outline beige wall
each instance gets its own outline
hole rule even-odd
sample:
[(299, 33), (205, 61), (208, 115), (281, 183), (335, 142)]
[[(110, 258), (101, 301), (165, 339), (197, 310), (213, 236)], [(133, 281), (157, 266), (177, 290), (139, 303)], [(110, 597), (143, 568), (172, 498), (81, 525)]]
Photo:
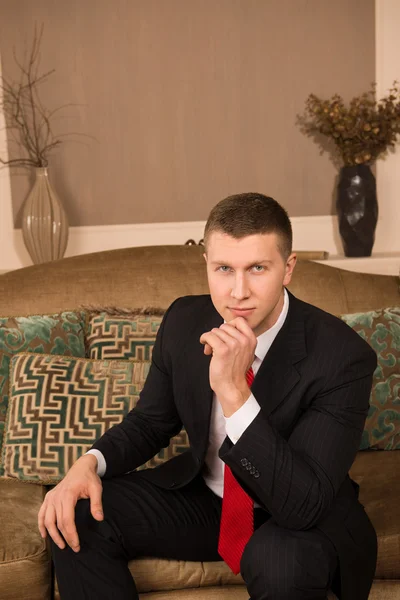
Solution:
[[(42, 100), (50, 109), (69, 102), (81, 105), (67, 108), (54, 127), (59, 132), (84, 132), (97, 138), (66, 143), (51, 159), (51, 178), (64, 203), (72, 225), (89, 225), (203, 220), (214, 203), (226, 195), (242, 191), (260, 191), (274, 196), (287, 207), (292, 216), (331, 215), (335, 170), (327, 155), (320, 157), (318, 147), (299, 132), (294, 123), (309, 92), (325, 95), (341, 92), (346, 98), (367, 88), (375, 73), (374, 0), (175, 0), (34, 0), (0, 0), (0, 50), (5, 74), (12, 72), (12, 47), (22, 52), (24, 39), (30, 36), (35, 21), (46, 24), (41, 56), (43, 69), (56, 67), (56, 72), (43, 88)], [(30, 185), (25, 176), (12, 176), (13, 212), (17, 216)]]

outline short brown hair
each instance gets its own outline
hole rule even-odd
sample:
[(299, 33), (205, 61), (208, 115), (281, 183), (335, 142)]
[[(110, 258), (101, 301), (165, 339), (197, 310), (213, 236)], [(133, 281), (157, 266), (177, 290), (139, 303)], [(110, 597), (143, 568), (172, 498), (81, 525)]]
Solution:
[(211, 233), (216, 231), (225, 233), (237, 239), (256, 234), (276, 233), (279, 239), (278, 247), (285, 261), (292, 252), (292, 229), (289, 217), (285, 209), (276, 201), (272, 198), (258, 193), (243, 193), (230, 196), (222, 200), (212, 209), (207, 221), (204, 234), (204, 243), (207, 247), (207, 242)]

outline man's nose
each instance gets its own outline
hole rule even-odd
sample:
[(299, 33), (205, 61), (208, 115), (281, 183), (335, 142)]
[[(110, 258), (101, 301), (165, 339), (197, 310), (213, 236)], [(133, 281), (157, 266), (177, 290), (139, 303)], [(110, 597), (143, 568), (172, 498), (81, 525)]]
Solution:
[(249, 297), (249, 289), (245, 275), (237, 274), (235, 277), (234, 284), (231, 292), (231, 296), (236, 299), (239, 300)]

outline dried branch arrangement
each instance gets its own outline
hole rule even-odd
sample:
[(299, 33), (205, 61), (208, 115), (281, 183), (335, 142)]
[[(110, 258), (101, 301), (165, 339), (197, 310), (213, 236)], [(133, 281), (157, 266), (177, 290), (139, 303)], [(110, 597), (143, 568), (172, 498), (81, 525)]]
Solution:
[(54, 136), (51, 125), (52, 119), (56, 113), (71, 104), (67, 104), (50, 111), (44, 107), (40, 99), (39, 92), (39, 86), (49, 78), (55, 71), (54, 69), (39, 75), (40, 59), (40, 49), (43, 32), (43, 24), (39, 31), (35, 27), (33, 40), (29, 54), (25, 54), (25, 64), (19, 61), (14, 50), (14, 59), (20, 71), (19, 81), (10, 81), (2, 75), (0, 79), (1, 100), (0, 109), (4, 112), (9, 139), (17, 143), (22, 156), (5, 161), (0, 158), (0, 163), (4, 165), (34, 167), (47, 167), (49, 153), (62, 143), (62, 135)]

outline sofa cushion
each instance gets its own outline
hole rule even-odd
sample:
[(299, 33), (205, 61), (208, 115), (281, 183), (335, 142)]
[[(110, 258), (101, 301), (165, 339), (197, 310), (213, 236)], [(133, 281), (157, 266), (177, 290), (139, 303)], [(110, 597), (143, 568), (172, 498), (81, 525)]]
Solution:
[(128, 358), (136, 360), (151, 360), (152, 352), (158, 330), (162, 320), (163, 311), (159, 309), (131, 309), (131, 311), (115, 310), (88, 313), (86, 339), (88, 356), (93, 359), (105, 359)]
[(136, 585), (139, 592), (162, 591), (184, 588), (191, 588), (215, 586), (230, 585), (243, 585), (243, 580), (240, 574), (234, 575), (230, 569), (223, 561), (211, 562), (204, 562), (169, 560), (154, 558), (144, 558), (134, 560), (129, 562), (129, 568), (135, 580)]
[[(248, 600), (248, 593), (244, 586), (227, 586), (223, 588), (217, 587), (175, 591), (171, 592), (153, 592), (140, 594), (140, 600)], [(400, 582), (396, 581), (375, 581), (372, 586), (369, 596), (369, 600), (399, 600), (400, 594)], [(328, 600), (337, 600), (337, 597), (330, 591), (328, 594)]]
[[(153, 591), (166, 592), (180, 589), (188, 591), (194, 588), (202, 588), (207, 592), (215, 587), (219, 589), (223, 586), (227, 586), (234, 591), (243, 587), (243, 580), (240, 574), (235, 576), (223, 561), (209, 562), (183, 561), (152, 558), (141, 558), (129, 562), (129, 568), (134, 578), (137, 589), (140, 594)], [(248, 595), (244, 598), (248, 599)]]
[(148, 372), (150, 362), (116, 361), (100, 361), (71, 357), (29, 353), (18, 353), (12, 357), (10, 373), (11, 380), (10, 399), (7, 415), (3, 449), (4, 472), (6, 476), (35, 482), (58, 483), (77, 459), (109, 428), (120, 421), (136, 403)]
[(400, 512), (399, 508), (400, 488), (400, 452), (396, 451), (392, 452), (376, 451), (359, 451), (350, 471), (350, 475), (360, 486), (360, 494), (359, 498), (376, 530), (378, 538), (378, 559), (375, 577), (382, 579), (400, 579)]
[(396, 307), (360, 313), (341, 315), (342, 319), (370, 344), (377, 354), (378, 362), (374, 375), (370, 399), (370, 407), (363, 434), (360, 449), (372, 448), (386, 450), (393, 450), (400, 449), (400, 381), (399, 377), (400, 369), (400, 308)]
[(24, 599), (35, 600), (50, 600), (50, 560), (46, 548), (46, 543), (40, 536), (37, 525), (37, 515), (44, 497), (44, 488), (6, 479), (0, 479), (0, 530), (1, 534), (0, 555), (0, 597), (9, 600), (20, 600)]
[[(163, 591), (145, 592), (139, 594), (140, 600), (248, 600), (249, 596), (244, 584), (240, 585), (231, 585), (191, 588), (175, 589)], [(369, 596), (369, 600), (399, 600), (400, 594), (400, 581), (392, 581), (374, 580)], [(337, 600), (337, 596), (329, 590), (327, 600)], [(60, 600), (59, 590), (56, 582), (54, 600)], [(202, 563), (196, 563), (198, 569), (202, 570)], [(134, 568), (130, 569), (134, 572)]]
[[(15, 353), (23, 351), (29, 351), (54, 354), (63, 354), (75, 356), (85, 356), (84, 332), (85, 318), (84, 312), (75, 312), (68, 311), (57, 314), (49, 315), (38, 315), (23, 317), (0, 317), (0, 449), (2, 444), (4, 424), (8, 403), (8, 387), (10, 356)], [(0, 455), (0, 476), (4, 474)]]
[[(195, 588), (176, 589), (165, 591), (160, 591), (143, 593), (139, 593), (139, 600), (249, 600), (249, 595), (244, 585), (229, 586), (218, 586)], [(54, 600), (60, 600), (58, 587), (55, 588)], [(398, 597), (383, 597), (378, 600), (398, 600)], [(336, 597), (329, 595), (328, 600), (336, 600)], [(201, 562), (197, 568), (201, 569)]]

